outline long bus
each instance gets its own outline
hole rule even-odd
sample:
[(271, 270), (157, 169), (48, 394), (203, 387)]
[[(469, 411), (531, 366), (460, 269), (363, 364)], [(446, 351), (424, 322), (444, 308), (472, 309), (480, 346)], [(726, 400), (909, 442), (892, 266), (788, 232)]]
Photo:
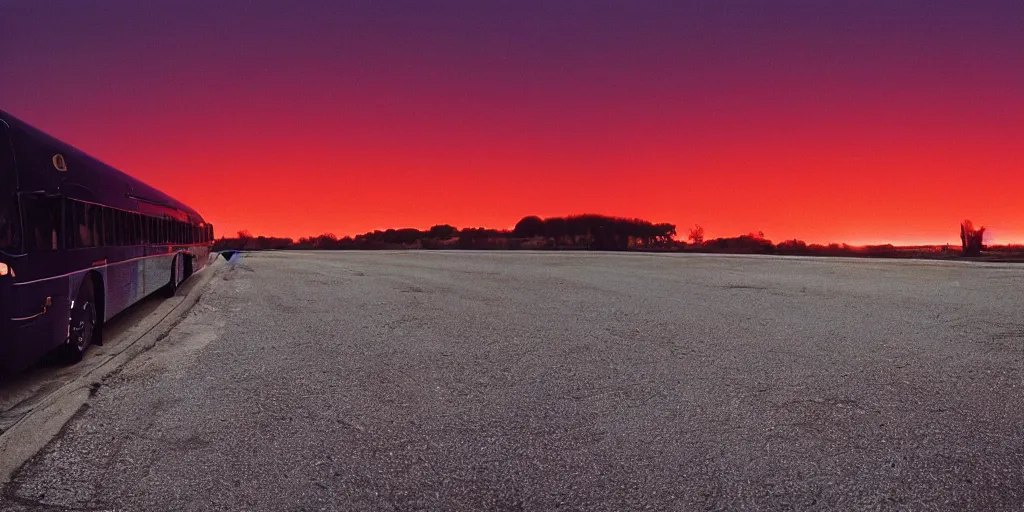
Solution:
[(214, 229), (198, 212), (162, 192), (50, 136), (0, 110), (0, 375), (17, 372), (56, 350), (69, 362), (78, 362), (91, 344), (101, 344), (104, 323), (141, 299), (160, 290), (172, 295), (181, 283), (208, 263)]

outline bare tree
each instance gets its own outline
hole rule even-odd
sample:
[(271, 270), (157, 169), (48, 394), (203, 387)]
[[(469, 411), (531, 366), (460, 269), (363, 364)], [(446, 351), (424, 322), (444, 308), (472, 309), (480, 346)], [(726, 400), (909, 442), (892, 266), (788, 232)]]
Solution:
[(961, 225), (960, 234), (964, 256), (976, 256), (980, 255), (984, 248), (983, 243), (983, 238), (986, 228), (982, 227), (977, 229), (974, 228), (973, 223), (969, 220), (965, 220)]
[(695, 225), (689, 232), (689, 236), (688, 239), (693, 243), (697, 245), (703, 244), (705, 235), (705, 232), (703, 227), (699, 225)]

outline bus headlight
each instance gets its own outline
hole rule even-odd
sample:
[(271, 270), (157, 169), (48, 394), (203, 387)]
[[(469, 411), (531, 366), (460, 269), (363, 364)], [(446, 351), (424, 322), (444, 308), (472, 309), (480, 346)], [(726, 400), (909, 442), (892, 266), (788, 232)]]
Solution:
[(8, 265), (4, 263), (0, 262), (0, 277), (5, 276), (9, 274), (13, 277), (15, 276), (13, 268)]

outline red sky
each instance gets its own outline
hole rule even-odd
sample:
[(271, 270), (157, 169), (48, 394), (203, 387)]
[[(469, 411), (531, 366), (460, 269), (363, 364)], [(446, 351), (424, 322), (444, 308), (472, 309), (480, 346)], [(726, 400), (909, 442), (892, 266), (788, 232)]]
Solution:
[(523, 215), (547, 216), (591, 212), (677, 223), (681, 234), (697, 222), (713, 237), (761, 231), (774, 240), (798, 238), (811, 242), (956, 243), (958, 222), (967, 217), (990, 228), (994, 242), (1024, 243), (1024, 34), (1024, 5), (1019, 2), (935, 2), (926, 10), (880, 2), (713, 2), (612, 2), (595, 8), (590, 2), (393, 2), (303, 2), (301, 9), (286, 2), (157, 2), (44, 0), (27, 6), (0, 5), (0, 107), (197, 208), (225, 235), (244, 228), (259, 234), (296, 237), (327, 232), (344, 235), (391, 227), (468, 226), (511, 227)]

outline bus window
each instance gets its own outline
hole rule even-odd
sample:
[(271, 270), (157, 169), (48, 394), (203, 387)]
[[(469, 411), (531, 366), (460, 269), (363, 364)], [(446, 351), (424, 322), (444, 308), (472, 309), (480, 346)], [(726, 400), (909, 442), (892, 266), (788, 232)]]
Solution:
[(126, 245), (135, 245), (138, 243), (138, 239), (137, 232), (138, 234), (137, 216), (131, 212), (125, 212), (126, 232)]
[(134, 213), (129, 214), (132, 228), (131, 233), (131, 245), (138, 245), (142, 243), (142, 220), (141, 215)]
[(117, 244), (116, 239), (116, 232), (115, 211), (104, 207), (101, 208), (103, 219), (103, 228), (104, 232), (103, 243), (104, 246), (112, 246)]
[(68, 201), (66, 205), (66, 227), (72, 241), (69, 247), (80, 248), (90, 247), (94, 244), (91, 230), (86, 213), (88, 205), (75, 201)]
[(88, 217), (89, 209), (89, 205), (76, 202), (74, 204), (76, 223), (76, 227), (78, 234), (78, 247), (93, 247), (95, 242), (92, 226)]
[(105, 207), (103, 209), (104, 231), (104, 246), (110, 246), (117, 245), (117, 232), (116, 211)]
[(108, 213), (107, 226), (112, 228), (112, 235), (109, 241), (109, 245), (119, 246), (123, 245), (123, 238), (124, 228), (122, 220), (122, 211), (114, 209), (108, 209), (107, 212)]
[(133, 226), (132, 220), (128, 211), (118, 210), (118, 220), (120, 221), (119, 238), (120, 245), (125, 246), (131, 245)]
[(64, 235), (63, 247), (66, 249), (72, 249), (78, 247), (76, 238), (77, 232), (74, 215), (75, 215), (74, 202), (70, 200), (65, 200), (63, 209), (64, 217), (63, 231)]
[(34, 252), (55, 250), (59, 248), (59, 233), (62, 216), (61, 201), (57, 199), (25, 194), (21, 197), (23, 218), (25, 223), (26, 243), (26, 252)]
[(125, 224), (125, 237), (124, 244), (130, 246), (136, 244), (136, 225), (134, 213), (128, 212), (124, 212), (123, 216)]
[(125, 235), (126, 233), (126, 229), (124, 212), (120, 210), (111, 210), (114, 215), (112, 224), (114, 228), (114, 238), (113, 243), (118, 246), (122, 246), (126, 245)]
[(116, 217), (118, 229), (118, 245), (125, 246), (130, 245), (130, 243), (132, 228), (128, 212), (121, 210), (117, 210), (117, 215)]
[(92, 205), (90, 216), (90, 221), (92, 225), (93, 247), (103, 247), (105, 244), (105, 237), (107, 232), (105, 224), (104, 213), (104, 208), (96, 205)]
[(86, 213), (85, 217), (88, 225), (89, 239), (89, 243), (86, 247), (96, 247), (102, 245), (103, 236), (102, 215), (101, 208), (90, 204), (86, 204), (85, 209)]
[(102, 207), (95, 205), (89, 205), (89, 211), (88, 215), (93, 239), (93, 247), (102, 247), (104, 244), (104, 223)]

